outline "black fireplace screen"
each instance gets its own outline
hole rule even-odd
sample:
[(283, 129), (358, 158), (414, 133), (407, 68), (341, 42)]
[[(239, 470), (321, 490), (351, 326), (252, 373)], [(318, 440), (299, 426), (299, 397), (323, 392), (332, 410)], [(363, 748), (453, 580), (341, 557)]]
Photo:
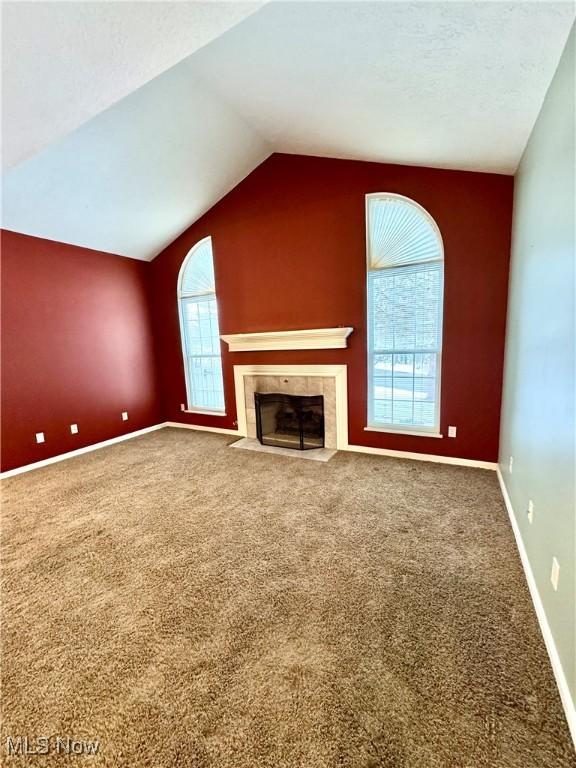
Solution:
[(324, 447), (324, 419), (323, 396), (304, 396), (270, 393), (255, 393), (257, 435), (260, 442), (264, 445), (292, 448), (302, 450)]

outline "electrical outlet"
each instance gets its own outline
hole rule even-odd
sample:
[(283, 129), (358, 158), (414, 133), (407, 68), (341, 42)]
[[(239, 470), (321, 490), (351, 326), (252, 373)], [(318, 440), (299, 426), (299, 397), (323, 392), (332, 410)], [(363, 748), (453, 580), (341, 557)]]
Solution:
[(509, 473), (512, 474), (513, 470), (513, 458), (514, 457), (510, 456), (509, 461)]
[(186, 410), (186, 408), (185, 404), (182, 403), (180, 407), (182, 412)]
[(528, 508), (527, 515), (529, 523), (532, 524), (533, 522), (534, 505), (532, 500), (529, 500), (528, 504)]
[(71, 424), (70, 426), (70, 430), (71, 434), (78, 434), (78, 425), (76, 424)]
[(123, 421), (127, 421), (128, 419), (128, 412), (122, 412), (122, 419)]
[(43, 432), (39, 432), (35, 434), (35, 436), (36, 442), (40, 444), (45, 442), (45, 436)]
[(558, 587), (560, 566), (558, 560), (553, 556), (551, 574), (550, 579), (554, 590), (557, 591)]
[(448, 429), (448, 437), (451, 438), (455, 438), (457, 434), (457, 427), (455, 426), (449, 426)]

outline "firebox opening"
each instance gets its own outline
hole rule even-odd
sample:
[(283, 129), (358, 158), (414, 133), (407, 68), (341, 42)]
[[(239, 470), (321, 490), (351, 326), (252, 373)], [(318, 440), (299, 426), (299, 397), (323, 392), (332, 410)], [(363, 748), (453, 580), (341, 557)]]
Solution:
[(303, 450), (324, 447), (324, 395), (304, 396), (276, 393), (255, 393), (256, 423), (258, 440), (264, 445), (298, 449)]

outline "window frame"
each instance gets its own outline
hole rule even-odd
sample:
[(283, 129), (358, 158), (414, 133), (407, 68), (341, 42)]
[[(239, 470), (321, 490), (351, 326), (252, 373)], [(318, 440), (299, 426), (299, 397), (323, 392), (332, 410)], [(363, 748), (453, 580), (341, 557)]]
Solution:
[[(367, 333), (367, 425), (364, 431), (369, 431), (437, 438), (442, 438), (441, 429), (441, 391), (444, 325), (444, 300), (445, 262), (443, 241), (438, 225), (425, 208), (412, 199), (400, 194), (383, 192), (365, 194), (366, 247), (366, 311)], [(434, 425), (427, 427), (413, 424), (407, 425), (379, 423), (374, 420), (374, 409), (373, 384), (374, 372), (373, 359), (375, 354), (431, 354), (430, 350), (413, 350), (405, 351), (393, 350), (375, 351), (373, 345), (373, 337), (371, 275), (391, 270), (395, 274), (404, 269), (413, 269), (420, 264), (439, 264), (443, 267), (440, 294), (440, 327), (438, 352), (431, 352), (437, 356), (436, 374), (435, 401), (436, 405)], [(427, 220), (432, 227), (438, 240), (440, 255), (437, 259), (419, 262), (415, 261), (397, 266), (385, 267), (377, 269), (371, 268), (371, 238), (370, 205), (371, 200), (399, 200), (417, 209)]]
[[(226, 404), (224, 386), (223, 367), (222, 344), (220, 337), (220, 324), (219, 309), (216, 289), (199, 293), (186, 292), (182, 291), (182, 285), (185, 273), (196, 252), (208, 242), (213, 256), (212, 241), (210, 235), (199, 241), (189, 250), (180, 267), (177, 284), (177, 298), (179, 326), (186, 393), (186, 408), (181, 410), (187, 413), (193, 413), (218, 416), (226, 416)], [(184, 306), (187, 299), (193, 299), (199, 302), (214, 300), (216, 305), (216, 312), (218, 323), (218, 332), (220, 348), (220, 354), (210, 354), (188, 355), (185, 328), (185, 321)], [(193, 391), (190, 380), (188, 368), (188, 357), (205, 358), (214, 358), (219, 357), (221, 362), (223, 398), (223, 409), (208, 408), (192, 404)]]

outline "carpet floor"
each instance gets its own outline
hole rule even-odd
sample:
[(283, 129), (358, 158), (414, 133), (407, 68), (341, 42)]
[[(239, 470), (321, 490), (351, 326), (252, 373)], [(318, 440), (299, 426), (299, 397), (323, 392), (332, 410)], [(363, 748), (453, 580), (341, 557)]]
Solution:
[[(62, 766), (65, 739), (99, 741), (98, 754), (72, 764), (138, 768), (560, 768), (576, 765), (576, 760), (494, 472), (340, 452), (326, 464), (228, 448), (232, 438), (186, 430), (166, 429), (4, 481), (2, 516), (2, 698), (3, 712), (2, 765)], [(49, 754), (25, 757), (7, 755), (17, 736), (27, 736), (32, 749), (38, 737), (49, 736)]]

